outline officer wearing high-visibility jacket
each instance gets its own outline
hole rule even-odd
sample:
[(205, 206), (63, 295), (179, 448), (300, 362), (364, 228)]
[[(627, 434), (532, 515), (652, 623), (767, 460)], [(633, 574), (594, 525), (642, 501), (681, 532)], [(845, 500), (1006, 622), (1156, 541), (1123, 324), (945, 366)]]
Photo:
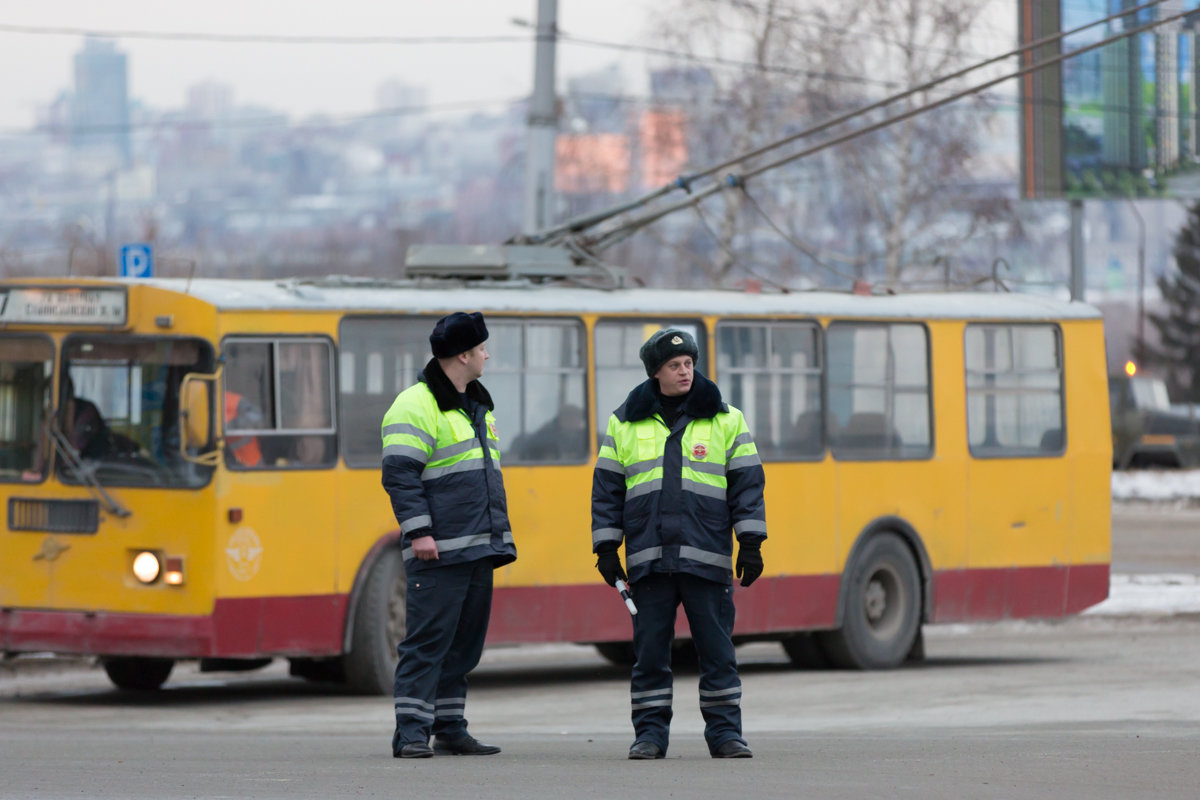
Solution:
[[(740, 541), (735, 572), (746, 587), (763, 573), (760, 545), (765, 539), (764, 474), (755, 445), (741, 411), (722, 402), (718, 387), (693, 368), (699, 350), (693, 337), (683, 330), (667, 329), (654, 333), (639, 351), (649, 379), (635, 388), (610, 418), (595, 466), (592, 499), (592, 539), (599, 572), (610, 586), (619, 578), (629, 581), (638, 612), (633, 618), (634, 662), (631, 685), (631, 706), (635, 740), (628, 753), (630, 759), (661, 759), (667, 753), (673, 694), (670, 658), (677, 608), (682, 602), (697, 652), (700, 670), (699, 699), (708, 749), (713, 758), (748, 758), (753, 756), (742, 735), (740, 682), (732, 637), (735, 611), (732, 597), (733, 535)], [(616, 551), (624, 541), (628, 578)]]
[(487, 327), (481, 314), (457, 312), (438, 320), (429, 339), (434, 357), (426, 365), (418, 383), (400, 393), (382, 420), (383, 480), (402, 534), (407, 584), (407, 634), (400, 646), (394, 686), (395, 726), (392, 747), (395, 758), (421, 758), (436, 755), (487, 755), (501, 752), (499, 747), (482, 743), (468, 733), (465, 712), (468, 674), (480, 660), (490, 614), (494, 569), (515, 561), (516, 551), (507, 514), (492, 399), (479, 381), (487, 358)]

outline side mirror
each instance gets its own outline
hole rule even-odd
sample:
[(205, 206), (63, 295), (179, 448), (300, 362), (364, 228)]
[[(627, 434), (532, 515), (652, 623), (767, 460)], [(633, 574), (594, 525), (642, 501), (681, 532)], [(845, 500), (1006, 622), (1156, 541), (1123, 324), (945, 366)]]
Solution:
[(191, 373), (185, 376), (181, 384), (180, 397), (180, 408), (182, 433), (181, 442), (184, 451), (202, 451), (209, 445), (212, 437), (212, 388), (215, 383), (216, 375)]

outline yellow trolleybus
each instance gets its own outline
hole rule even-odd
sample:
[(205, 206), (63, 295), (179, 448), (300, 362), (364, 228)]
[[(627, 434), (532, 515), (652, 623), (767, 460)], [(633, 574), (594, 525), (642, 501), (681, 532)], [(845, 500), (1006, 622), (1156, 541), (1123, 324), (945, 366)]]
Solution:
[(333, 278), (318, 281), (46, 280), (0, 283), (0, 491), (7, 518), (0, 536), (0, 651), (97, 654), (119, 688), (157, 688), (178, 659), (200, 659), (202, 668), (235, 669), (287, 657), (295, 675), (344, 681), (359, 691), (389, 693), (405, 594), (397, 526), (380, 482), (380, 419), (397, 392), (414, 382), (427, 357), (433, 320), (451, 310), (483, 310), (489, 317), (491, 359), (484, 380), (497, 405), (501, 451), (519, 560), (498, 572), (488, 643), (572, 642), (597, 644), (611, 659), (624, 656), (632, 628), (625, 607), (595, 573), (589, 531), (591, 468), (606, 418), (644, 374), (636, 351), (650, 332), (668, 324), (690, 329), (700, 344), (699, 366), (746, 415), (766, 469), (768, 530), (763, 579), (738, 593), (737, 640), (778, 639), (798, 663), (818, 657), (846, 667), (888, 668), (920, 653), (923, 623), (1069, 616), (1106, 598), (1109, 578), (1111, 448), (1102, 319), (1089, 305), (1007, 294), (868, 296), (827, 293), (751, 294), (717, 291), (599, 290), (505, 283), (385, 283)]

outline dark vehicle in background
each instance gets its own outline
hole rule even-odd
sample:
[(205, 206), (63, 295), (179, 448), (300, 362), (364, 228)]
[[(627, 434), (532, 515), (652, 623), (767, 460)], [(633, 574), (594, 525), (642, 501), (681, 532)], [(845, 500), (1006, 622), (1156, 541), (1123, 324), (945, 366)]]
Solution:
[(1195, 404), (1171, 404), (1165, 383), (1157, 378), (1121, 375), (1109, 378), (1109, 388), (1113, 446), (1113, 465), (1115, 469), (1158, 467), (1171, 468), (1200, 468), (1200, 408)]

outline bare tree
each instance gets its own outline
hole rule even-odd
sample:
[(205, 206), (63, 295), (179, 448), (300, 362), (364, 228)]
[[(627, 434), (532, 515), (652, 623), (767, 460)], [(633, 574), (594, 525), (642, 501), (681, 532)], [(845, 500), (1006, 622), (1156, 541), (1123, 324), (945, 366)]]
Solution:
[[(981, 57), (969, 48), (988, 0), (868, 0), (852, 4), (819, 3), (814, 0), (684, 0), (664, 10), (656, 31), (693, 71), (710, 77), (682, 83), (682, 96), (658, 98), (660, 103), (679, 102), (689, 111), (689, 168), (707, 167), (950, 72)], [(716, 241), (715, 251), (696, 255), (708, 264), (711, 283), (728, 284), (737, 268), (783, 284), (830, 284), (867, 276), (901, 283), (908, 268), (954, 251), (981, 213), (996, 213), (994, 204), (981, 211), (965, 194), (967, 166), (979, 147), (980, 109), (962, 104), (913, 118), (766, 173), (706, 204), (700, 220)], [(953, 90), (943, 87), (907, 97), (857, 121), (823, 132), (825, 138), (846, 134), (873, 121), (912, 110)], [(733, 174), (820, 142), (807, 138), (755, 160), (730, 167)]]

